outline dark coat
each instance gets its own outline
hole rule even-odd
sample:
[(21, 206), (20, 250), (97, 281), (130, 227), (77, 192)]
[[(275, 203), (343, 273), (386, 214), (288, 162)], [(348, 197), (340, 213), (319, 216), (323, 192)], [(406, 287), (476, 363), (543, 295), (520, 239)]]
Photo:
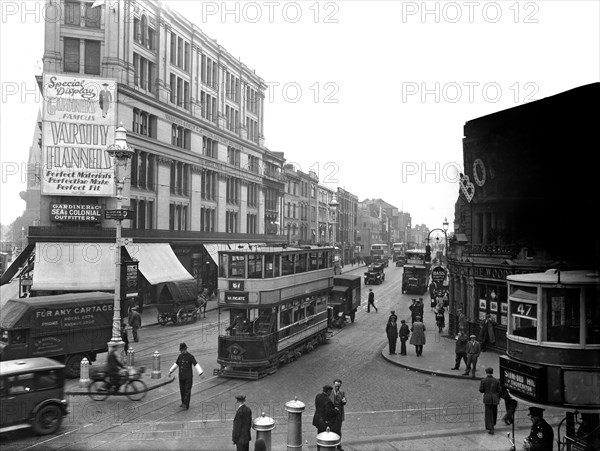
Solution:
[(386, 328), (386, 333), (388, 338), (391, 339), (397, 339), (398, 335), (398, 330), (397, 323), (393, 322), (393, 324), (391, 321), (387, 323)]
[(464, 332), (460, 332), (457, 337), (455, 347), (455, 353), (459, 354), (460, 353), (466, 353), (467, 345), (467, 344), (469, 340), (468, 336)]
[(407, 340), (410, 334), (410, 330), (407, 324), (406, 323), (402, 323), (400, 327), (399, 334), (400, 339), (404, 341)]
[(315, 411), (312, 424), (318, 429), (318, 433), (326, 431), (326, 427), (331, 427), (336, 418), (335, 406), (327, 393), (319, 393), (315, 399)]
[(467, 350), (467, 354), (474, 354), (478, 357), (479, 357), (481, 349), (481, 345), (476, 341), (473, 342), (469, 341), (466, 348)]
[(527, 439), (531, 445), (529, 449), (532, 451), (551, 451), (553, 448), (553, 440), (554, 436), (552, 427), (542, 418), (541, 418), (532, 425), (530, 434)]
[(233, 422), (232, 441), (237, 444), (239, 443), (242, 444), (249, 443), (251, 440), (252, 412), (250, 408), (244, 404), (237, 409), (235, 417)]
[(502, 391), (500, 381), (492, 376), (491, 374), (488, 374), (487, 377), (481, 380), (479, 389), (480, 393), (483, 393), (483, 403), (486, 404), (498, 405), (499, 403), (501, 391)]
[(493, 321), (486, 319), (482, 324), (478, 337), (480, 342), (484, 343), (488, 342), (494, 344), (496, 340), (495, 341), (494, 325)]

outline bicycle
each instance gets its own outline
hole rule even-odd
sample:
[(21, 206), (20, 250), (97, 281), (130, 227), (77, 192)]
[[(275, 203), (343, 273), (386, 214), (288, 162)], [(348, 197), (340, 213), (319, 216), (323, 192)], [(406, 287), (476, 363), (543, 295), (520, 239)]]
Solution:
[(88, 394), (94, 401), (103, 401), (109, 396), (119, 395), (126, 396), (133, 401), (140, 401), (145, 397), (148, 390), (147, 385), (140, 379), (145, 370), (145, 367), (140, 367), (136, 368), (129, 368), (121, 370), (119, 376), (119, 382), (116, 388), (108, 375), (103, 371), (99, 371), (89, 376), (92, 380), (88, 387)]

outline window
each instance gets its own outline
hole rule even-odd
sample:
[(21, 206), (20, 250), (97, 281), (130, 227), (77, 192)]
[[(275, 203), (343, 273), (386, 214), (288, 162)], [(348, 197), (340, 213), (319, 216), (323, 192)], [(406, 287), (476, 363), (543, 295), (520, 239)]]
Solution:
[(245, 278), (245, 255), (234, 255), (230, 255), (229, 273), (228, 277), (234, 277)]
[(188, 205), (176, 204), (172, 203), (170, 206), (170, 214), (169, 218), (170, 226), (170, 230), (183, 231), (187, 230)]
[(65, 9), (64, 21), (66, 25), (73, 25), (80, 26), (81, 18), (81, 5), (79, 1), (74, 1), (66, 0), (64, 5)]
[(247, 226), (247, 228), (246, 233), (250, 234), (254, 234), (258, 233), (257, 230), (257, 215), (255, 214), (247, 214), (246, 222)]
[(85, 40), (85, 63), (84, 72), (85, 74), (100, 75), (100, 42), (98, 41)]
[(157, 123), (157, 117), (144, 111), (134, 108), (133, 111), (133, 117), (132, 132), (142, 135), (151, 137), (156, 139)]
[(546, 341), (568, 343), (580, 343), (580, 289), (543, 289), (543, 309), (546, 319), (546, 329), (542, 331), (542, 341)]
[[(511, 298), (509, 307), (510, 311), (509, 326), (509, 332), (516, 336), (527, 338), (533, 340), (537, 340), (537, 306), (535, 302), (523, 299), (519, 296), (519, 298)], [(525, 292), (526, 287), (518, 287)], [(533, 296), (536, 296), (534, 292)], [(533, 288), (534, 291), (537, 289)]]
[(586, 329), (585, 344), (600, 344), (600, 294), (598, 290), (592, 287), (586, 290), (584, 298), (585, 300), (585, 307)]
[(229, 233), (238, 233), (238, 213), (235, 211), (227, 211), (226, 214), (226, 232)]
[(294, 260), (295, 255), (293, 254), (285, 254), (287, 255), (282, 255), (282, 276), (294, 274), (294, 268), (295, 258)]
[(135, 85), (147, 90), (150, 92), (154, 92), (155, 65), (151, 62), (145, 58), (135, 53), (134, 54), (134, 83)]
[(146, 190), (155, 191), (156, 189), (154, 181), (155, 179), (155, 172), (156, 156), (147, 152), (136, 150), (132, 158), (131, 169), (131, 186)]
[(240, 150), (236, 149), (232, 146), (228, 146), (227, 150), (228, 154), (227, 160), (229, 164), (239, 167), (240, 165)]
[(258, 94), (256, 90), (248, 86), (246, 88), (246, 108), (248, 112), (255, 114), (257, 114), (258, 109), (257, 106)]
[(201, 218), (200, 231), (205, 232), (214, 232), (215, 230), (214, 226), (215, 220), (215, 208), (201, 207)]
[(291, 323), (292, 325), (292, 316), (293, 312), (291, 304), (281, 305), (280, 318), (280, 329), (290, 325)]
[(217, 159), (218, 154), (218, 143), (217, 141), (210, 138), (204, 137), (203, 138), (203, 149), (202, 154), (208, 157)]
[(216, 200), (217, 181), (218, 179), (216, 171), (207, 170), (203, 170), (201, 177), (201, 198), (207, 200)]
[(258, 195), (259, 189), (258, 184), (250, 182), (247, 185), (247, 205), (250, 207), (257, 207), (258, 205)]
[(177, 56), (177, 36), (175, 33), (171, 33), (170, 50), (170, 63), (174, 65), (176, 64)]
[(80, 45), (79, 39), (64, 38), (64, 72), (72, 72), (79, 73), (80, 55), (79, 49)]
[(132, 199), (131, 203), (131, 207), (134, 213), (133, 215), (132, 228), (137, 229), (153, 229), (154, 207), (154, 200), (146, 200)]
[(248, 255), (248, 278), (262, 278), (262, 256), (263, 255), (260, 254)]
[(189, 150), (191, 146), (191, 131), (181, 126), (178, 126), (174, 124), (172, 126), (172, 139), (171, 144), (181, 148), (187, 149)]
[(99, 6), (93, 7), (93, 3), (87, 3), (85, 6), (85, 27), (92, 28), (100, 28), (102, 9), (103, 8)]
[(170, 192), (173, 194), (188, 196), (189, 194), (189, 167), (186, 163), (172, 161), (171, 166), (171, 177)]
[(226, 184), (226, 202), (230, 204), (239, 205), (240, 192), (241, 180), (237, 178), (233, 177), (228, 177)]
[(260, 159), (257, 157), (250, 155), (248, 157), (248, 170), (254, 173), (259, 173), (259, 169)]
[(44, 371), (40, 371), (36, 373), (36, 390), (41, 390), (57, 388), (62, 385), (62, 381), (58, 374), (56, 370), (48, 370)]
[(19, 394), (31, 392), (34, 390), (34, 383), (35, 373), (31, 372), (32, 373), (26, 373), (8, 376), (7, 386), (9, 394)]
[(201, 91), (200, 103), (201, 103), (201, 117), (210, 121), (215, 122), (218, 116), (216, 106), (216, 97), (209, 94), (204, 91)]

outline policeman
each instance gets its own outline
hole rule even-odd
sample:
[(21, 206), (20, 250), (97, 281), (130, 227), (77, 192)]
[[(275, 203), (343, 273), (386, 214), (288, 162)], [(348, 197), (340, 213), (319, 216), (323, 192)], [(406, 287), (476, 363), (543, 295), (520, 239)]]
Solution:
[(553, 447), (553, 440), (554, 436), (552, 427), (543, 419), (543, 413), (544, 409), (537, 407), (530, 407), (528, 416), (531, 418), (532, 424), (530, 435), (524, 439), (524, 449), (532, 451), (552, 451)]

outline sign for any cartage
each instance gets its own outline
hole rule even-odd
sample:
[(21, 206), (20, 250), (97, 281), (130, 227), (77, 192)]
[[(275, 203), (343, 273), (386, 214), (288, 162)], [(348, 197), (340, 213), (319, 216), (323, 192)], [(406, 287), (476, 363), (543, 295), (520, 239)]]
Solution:
[(115, 190), (113, 161), (105, 148), (114, 143), (116, 111), (116, 80), (45, 73), (43, 83), (43, 106), (42, 193), (46, 195), (110, 197), (114, 195)]

